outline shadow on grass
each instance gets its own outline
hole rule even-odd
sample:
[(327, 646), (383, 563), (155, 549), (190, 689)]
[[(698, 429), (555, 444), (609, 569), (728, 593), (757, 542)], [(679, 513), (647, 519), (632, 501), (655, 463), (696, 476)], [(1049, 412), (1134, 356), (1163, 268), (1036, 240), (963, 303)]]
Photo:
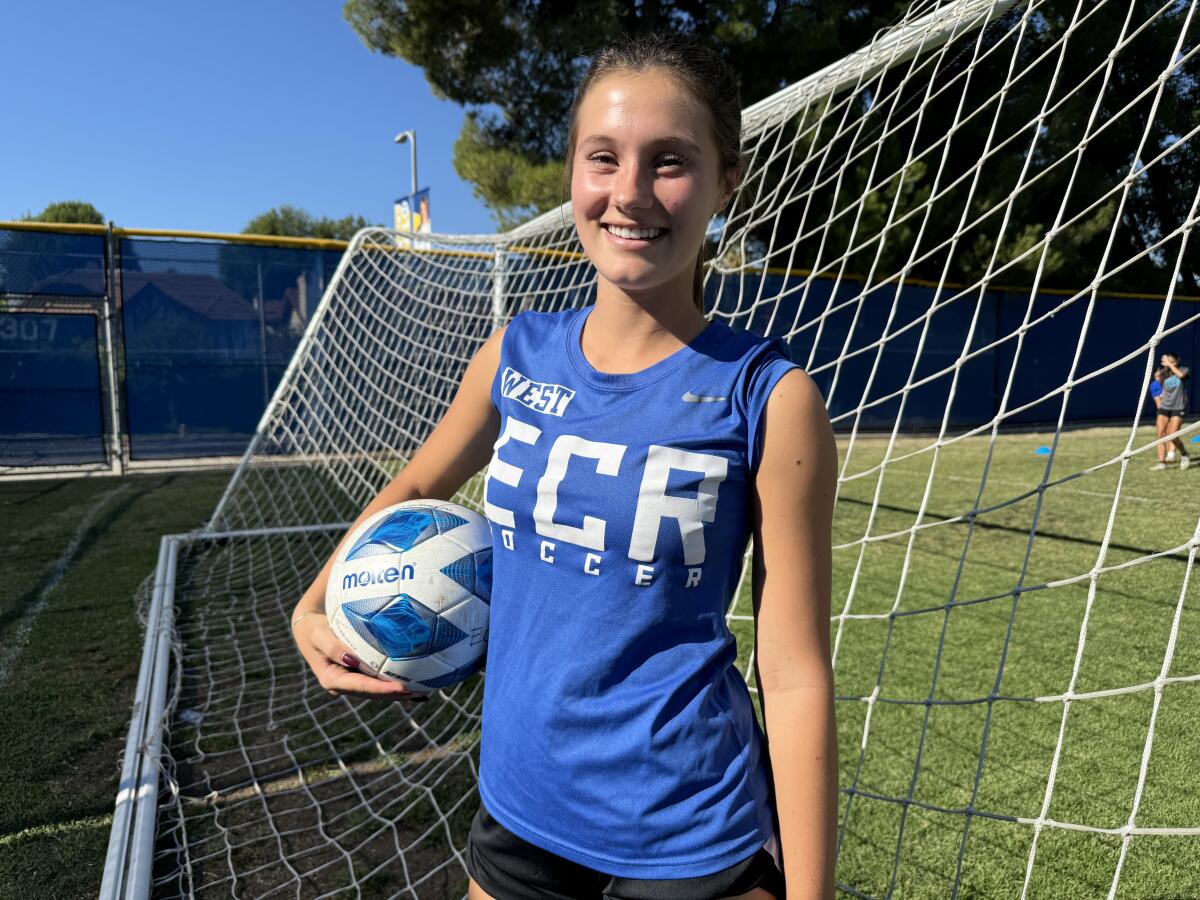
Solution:
[[(134, 504), (168, 487), (177, 479), (178, 475), (171, 475), (144, 493), (130, 492), (94, 522), (85, 532), (69, 564), (82, 558)], [(17, 597), (10, 608), (0, 613), (0, 632), (24, 617), (28, 609), (59, 573), (61, 555), (53, 564), (50, 570), (29, 589)]]

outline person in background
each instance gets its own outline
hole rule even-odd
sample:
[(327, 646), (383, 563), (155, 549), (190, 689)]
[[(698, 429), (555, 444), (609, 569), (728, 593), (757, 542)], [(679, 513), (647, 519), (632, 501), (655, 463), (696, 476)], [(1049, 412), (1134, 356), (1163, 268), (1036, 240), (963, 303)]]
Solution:
[(1175, 452), (1168, 454), (1168, 448), (1178, 452), (1180, 470), (1188, 469), (1190, 458), (1178, 433), (1182, 426), (1182, 418), (1187, 409), (1190, 368), (1181, 365), (1178, 355), (1174, 353), (1164, 353), (1160, 360), (1160, 367), (1155, 378), (1161, 382), (1161, 393), (1157, 400), (1157, 432), (1159, 437), (1175, 435), (1170, 441), (1159, 443), (1157, 447), (1158, 461), (1152, 468), (1156, 470), (1166, 469), (1175, 456)]
[[(1165, 428), (1167, 420), (1158, 416), (1157, 412), (1161, 405), (1162, 383), (1163, 377), (1161, 368), (1156, 368), (1152, 376), (1148, 391), (1155, 408), (1156, 439), (1161, 439), (1165, 434)], [(1168, 464), (1175, 461), (1174, 447), (1170, 446), (1165, 460)], [(1157, 470), (1166, 466), (1156, 463), (1151, 468)]]

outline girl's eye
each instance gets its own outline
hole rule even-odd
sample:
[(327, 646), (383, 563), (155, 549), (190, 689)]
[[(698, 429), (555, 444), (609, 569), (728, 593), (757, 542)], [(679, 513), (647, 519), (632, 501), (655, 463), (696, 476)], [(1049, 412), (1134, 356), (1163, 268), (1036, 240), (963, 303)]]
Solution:
[[(663, 154), (656, 161), (656, 167), (660, 168), (665, 167), (679, 167), (685, 165), (687, 161), (683, 157), (676, 154)], [(590, 162), (606, 166), (612, 166), (617, 164), (615, 156), (608, 152), (598, 152), (590, 155), (588, 159)]]

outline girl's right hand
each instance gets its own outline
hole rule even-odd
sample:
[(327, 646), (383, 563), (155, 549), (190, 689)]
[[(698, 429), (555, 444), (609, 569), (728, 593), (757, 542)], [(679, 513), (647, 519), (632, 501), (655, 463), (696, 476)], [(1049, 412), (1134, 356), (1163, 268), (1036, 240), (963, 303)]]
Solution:
[(376, 677), (356, 671), (359, 661), (345, 644), (339, 640), (329, 626), (325, 613), (311, 612), (297, 617), (293, 624), (293, 636), (301, 652), (320, 684), (332, 696), (352, 696), (376, 699), (400, 700), (423, 702), (429, 699), (427, 694), (412, 692), (400, 682)]

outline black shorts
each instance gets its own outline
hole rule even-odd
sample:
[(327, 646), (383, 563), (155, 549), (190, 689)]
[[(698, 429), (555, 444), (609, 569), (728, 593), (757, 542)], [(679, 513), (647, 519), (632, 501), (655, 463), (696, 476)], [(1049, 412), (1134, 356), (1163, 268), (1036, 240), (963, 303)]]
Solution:
[(1169, 417), (1181, 417), (1185, 414), (1185, 410), (1181, 409), (1175, 410), (1171, 410), (1159, 407), (1157, 415)]
[(678, 879), (641, 879), (612, 876), (564, 858), (526, 841), (496, 821), (481, 803), (470, 829), (467, 851), (468, 873), (480, 887), (496, 900), (718, 900), (748, 892), (757, 886), (768, 890), (779, 900), (785, 900), (784, 879), (770, 852), (762, 848), (734, 865), (710, 875)]

